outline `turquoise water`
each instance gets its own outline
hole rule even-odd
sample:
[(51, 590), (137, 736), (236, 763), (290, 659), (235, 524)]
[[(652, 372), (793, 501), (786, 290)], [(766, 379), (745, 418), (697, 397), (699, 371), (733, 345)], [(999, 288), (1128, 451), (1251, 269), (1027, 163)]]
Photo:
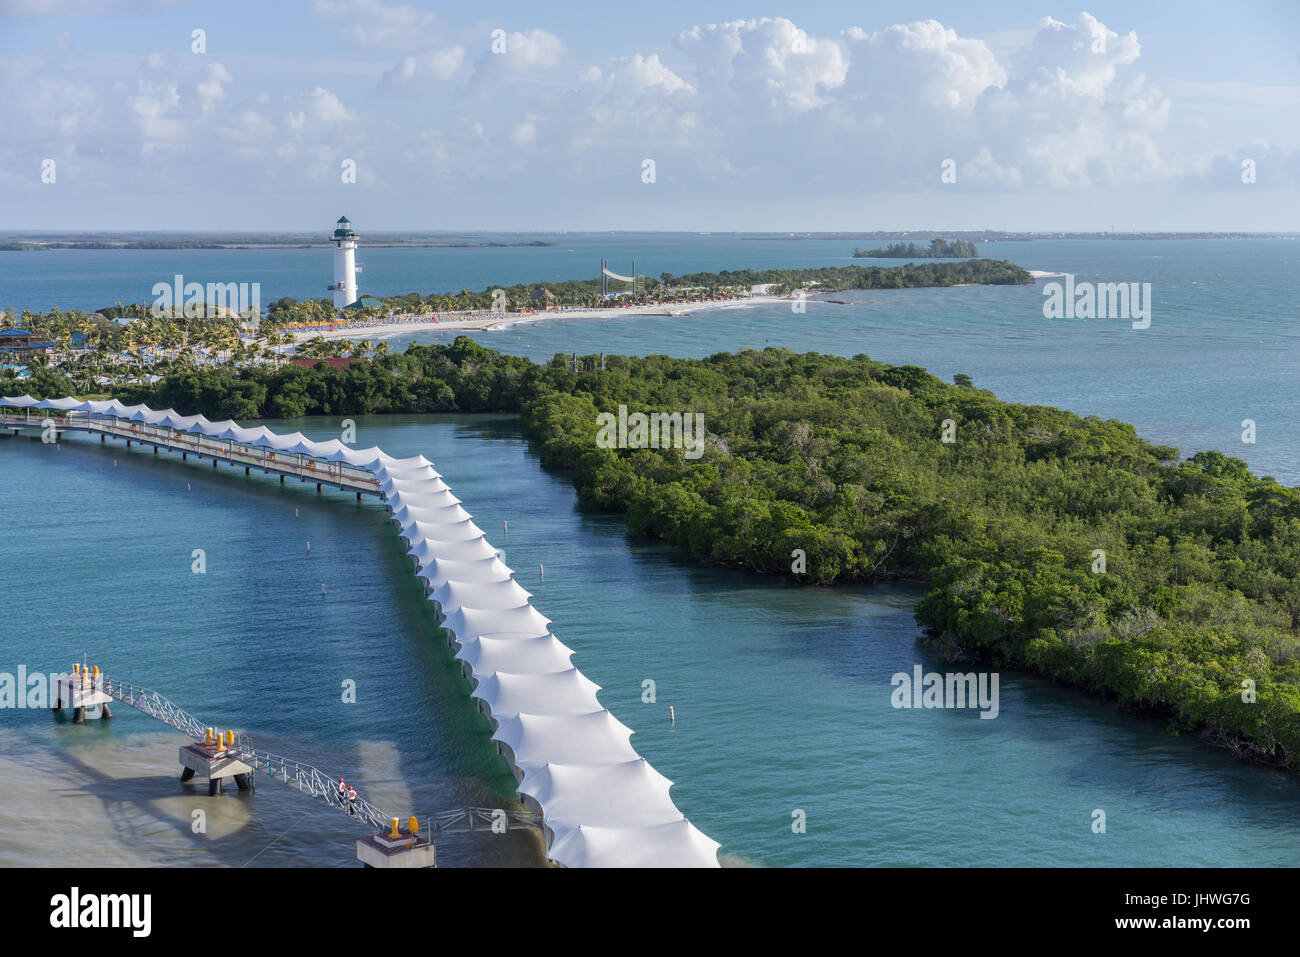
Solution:
[[(510, 418), (359, 418), (358, 442), (433, 458), (512, 566), (612, 711), (636, 731), (633, 744), (676, 785), (673, 796), (692, 821), (722, 843), (727, 861), (770, 866), (929, 864), (1293, 864), (1300, 859), (1300, 782), (1278, 772), (1238, 764), (1194, 739), (1168, 738), (1157, 724), (1037, 680), (1002, 674), (999, 718), (981, 721), (975, 711), (893, 710), (889, 676), (930, 662), (919, 648), (908, 588), (807, 589), (681, 562), (665, 547), (626, 539), (620, 519), (583, 511), (565, 477), (542, 470)], [(0, 547), (8, 588), (0, 670), (62, 668), (83, 654), (112, 673), (162, 690), (206, 721), (246, 730), (261, 745), (344, 775), (380, 806), (399, 814), (509, 801), (511, 781), (470, 702), (380, 505), (306, 487), (76, 438), (57, 449), (26, 439), (0, 439), (0, 465), (11, 502), (21, 502)], [(50, 842), (35, 828), (54, 818), (93, 835), (103, 863), (348, 864), (356, 831), (347, 821), (281, 786), (264, 782), (252, 799), (185, 794), (176, 781), (179, 735), (120, 707), (114, 721), (73, 728), (44, 712), (0, 711), (0, 772), (12, 798), (0, 806), (0, 864), (73, 862), (84, 851)], [(538, 850), (525, 834), (449, 837), (439, 856), (446, 865), (538, 863)], [(282, 424), (320, 438), (337, 435), (337, 422), (303, 420)], [(195, 837), (188, 825), (195, 808), (209, 809), (209, 834)], [(358, 703), (341, 703), (340, 681), (357, 680)], [(194, 548), (206, 551), (207, 575), (190, 572)], [(1090, 832), (1095, 808), (1107, 812), (1107, 834)], [(807, 834), (790, 830), (795, 809), (807, 814)], [(656, 703), (641, 702), (644, 679), (656, 681)]]
[[(614, 712), (637, 732), (632, 743), (672, 781), (678, 806), (736, 862), (764, 865), (923, 864), (1295, 865), (1300, 860), (1299, 785), (1293, 777), (1247, 765), (1077, 692), (1003, 673), (999, 718), (980, 721), (975, 711), (893, 710), (889, 676), (929, 662), (920, 649), (907, 588), (806, 589), (682, 562), (661, 546), (626, 539), (620, 518), (582, 511), (565, 476), (544, 472), (509, 418), (359, 418), (358, 443), (432, 458), (511, 565)], [(0, 670), (64, 668), (83, 654), (112, 672), (158, 688), (206, 720), (247, 730), (259, 744), (349, 776), (380, 806), (401, 814), (510, 800), (511, 777), (494, 752), (379, 505), (141, 452), (70, 439), (58, 450), (27, 439), (0, 439), (0, 470), (9, 503), (0, 561), (8, 591), (0, 629)], [(963, 371), (1004, 397), (1133, 421), (1147, 437), (1192, 451), (1218, 447), (1291, 484), (1300, 483), (1300, 437), (1295, 424), (1297, 248), (1288, 240), (998, 243), (985, 253), (1088, 280), (1152, 282), (1152, 327), (1139, 331), (1118, 320), (1044, 320), (1038, 286), (850, 293), (851, 305), (811, 304), (803, 317), (772, 306), (639, 320), (553, 320), (475, 336), (501, 350), (545, 359), (557, 352), (699, 355), (770, 344), (922, 365), (945, 377)], [(264, 783), (253, 799), (186, 796), (175, 782), (177, 735), (134, 713), (80, 728), (57, 724), (47, 712), (0, 711), (0, 775), (11, 798), (0, 806), (0, 865), (26, 862), (347, 864), (356, 829), (292, 791)], [(619, 235), (572, 237), (564, 248), (366, 251), (363, 290), (382, 293), (587, 275), (603, 251), (618, 269), (635, 256), (641, 273), (847, 262), (853, 242)], [(262, 297), (315, 295), (329, 275), (321, 250), (0, 254), (0, 304), (92, 308), (179, 271), (192, 279), (266, 279)], [(450, 837), (439, 849), (447, 865), (539, 863), (540, 853), (526, 835)], [(49, 820), (67, 820), (97, 838), (92, 848), (48, 840)], [(318, 438), (338, 436), (338, 422), (285, 422)], [(191, 811), (210, 809), (208, 835), (191, 834)], [(358, 704), (341, 704), (340, 682), (358, 681)], [(191, 574), (192, 549), (206, 549), (208, 574)], [(1256, 420), (1258, 443), (1240, 442), (1242, 419)], [(643, 679), (656, 680), (657, 703), (641, 703)], [(1095, 809), (1107, 812), (1107, 834), (1090, 832)], [(807, 813), (807, 834), (791, 833), (793, 811)]]

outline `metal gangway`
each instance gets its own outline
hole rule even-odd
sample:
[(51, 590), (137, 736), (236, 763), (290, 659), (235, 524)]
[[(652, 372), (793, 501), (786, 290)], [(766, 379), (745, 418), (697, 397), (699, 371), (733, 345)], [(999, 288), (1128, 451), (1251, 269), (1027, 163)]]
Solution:
[[(256, 749), (248, 735), (240, 733), (226, 748), (227, 753), (270, 777), (328, 805), (361, 823), (380, 831), (389, 829), (393, 817), (359, 796), (353, 801), (339, 790), (334, 779), (315, 767), (287, 757)], [(91, 687), (199, 741), (204, 739), (210, 728), (156, 691), (99, 673), (86, 679)], [(490, 831), (501, 833), (503, 821), (506, 829), (534, 828), (539, 825), (533, 812), (525, 810), (472, 807), (435, 813), (426, 819), (426, 835)]]

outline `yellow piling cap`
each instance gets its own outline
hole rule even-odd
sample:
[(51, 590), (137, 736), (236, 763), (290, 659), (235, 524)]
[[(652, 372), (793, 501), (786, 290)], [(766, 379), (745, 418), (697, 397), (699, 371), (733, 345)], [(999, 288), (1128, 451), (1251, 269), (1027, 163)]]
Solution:
[(391, 821), (391, 825), (390, 838), (396, 839), (400, 838), (399, 819), (395, 817), (390, 819)]
[(93, 674), (96, 676), (100, 675), (99, 674), (99, 670), (98, 666), (93, 666)]
[(233, 745), (235, 742), (235, 735), (234, 731), (228, 729), (225, 733), (225, 743), (228, 745)]
[(74, 663), (73, 668), (73, 674), (75, 675), (80, 673), (80, 664)]
[(212, 728), (208, 727), (210, 728), (206, 728), (205, 737), (205, 744), (211, 745), (213, 742), (214, 733)]
[(419, 828), (418, 819), (414, 816), (410, 816), (408, 823), (408, 830), (413, 835), (417, 835), (419, 832)]

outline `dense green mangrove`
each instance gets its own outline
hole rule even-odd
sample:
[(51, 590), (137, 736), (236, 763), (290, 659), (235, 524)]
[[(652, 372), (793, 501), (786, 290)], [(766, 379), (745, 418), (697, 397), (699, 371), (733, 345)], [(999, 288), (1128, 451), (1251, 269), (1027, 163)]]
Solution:
[[(478, 410), (518, 413), (546, 465), (568, 470), (585, 503), (625, 514), (631, 532), (664, 540), (696, 561), (795, 577), (809, 584), (907, 579), (926, 583), (915, 617), (949, 658), (1024, 669), (1169, 717), (1171, 730), (1200, 733), (1246, 758), (1297, 769), (1300, 755), (1300, 493), (1215, 450), (1181, 460), (1177, 450), (1143, 441), (1131, 426), (1052, 408), (1005, 403), (962, 376), (949, 385), (919, 367), (773, 349), (690, 360), (659, 357), (558, 357), (543, 365), (493, 352), (462, 336), (449, 346), (420, 346), (348, 367), (186, 372), (146, 386), (120, 388), (121, 398), (216, 418)], [(603, 448), (596, 441), (600, 413), (616, 413), (698, 413), (706, 433), (701, 456), (690, 458), (682, 448)], [(66, 383), (48, 371), (29, 381), (34, 394), (64, 394)]]

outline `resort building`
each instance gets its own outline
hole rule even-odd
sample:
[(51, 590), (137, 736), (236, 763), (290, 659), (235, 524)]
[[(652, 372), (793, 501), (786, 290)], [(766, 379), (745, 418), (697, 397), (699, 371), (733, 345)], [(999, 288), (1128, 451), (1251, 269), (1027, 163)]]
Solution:
[(21, 329), (0, 330), (0, 352), (7, 358), (26, 360), (34, 353), (42, 352), (55, 346), (54, 341), (38, 341), (31, 332)]

